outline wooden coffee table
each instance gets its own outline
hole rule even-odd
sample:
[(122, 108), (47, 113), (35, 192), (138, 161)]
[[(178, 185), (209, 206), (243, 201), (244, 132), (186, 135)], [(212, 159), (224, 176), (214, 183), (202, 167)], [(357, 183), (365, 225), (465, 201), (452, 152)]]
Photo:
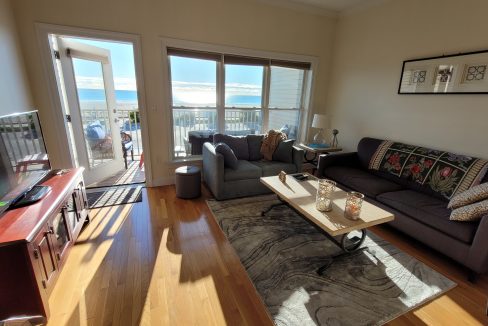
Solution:
[[(332, 211), (328, 212), (320, 212), (315, 207), (315, 201), (318, 185), (317, 178), (309, 174), (307, 180), (301, 181), (295, 179), (291, 174), (286, 176), (286, 182), (284, 183), (279, 180), (278, 176), (264, 177), (260, 178), (261, 182), (279, 196), (282, 203), (274, 205), (262, 213), (263, 217), (275, 206), (286, 204), (296, 210), (304, 218), (341, 248), (343, 252), (338, 255), (327, 257), (327, 264), (318, 269), (318, 273), (321, 274), (330, 266), (335, 259), (346, 256), (351, 253), (359, 249), (366, 236), (366, 229), (371, 226), (391, 221), (394, 219), (394, 215), (370, 203), (364, 201), (362, 206), (360, 218), (357, 220), (351, 220), (343, 216), (346, 199), (346, 192), (338, 188), (334, 192), (331, 197), (332, 201)], [(349, 237), (349, 234), (357, 230), (362, 235)]]

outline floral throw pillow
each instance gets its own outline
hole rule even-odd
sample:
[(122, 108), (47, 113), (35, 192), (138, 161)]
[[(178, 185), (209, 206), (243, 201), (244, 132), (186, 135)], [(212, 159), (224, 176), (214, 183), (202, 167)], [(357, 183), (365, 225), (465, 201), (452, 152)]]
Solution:
[(488, 200), (484, 200), (479, 202), (461, 207), (453, 210), (450, 216), (450, 220), (455, 221), (476, 221), (480, 219), (485, 215), (488, 214)]
[(473, 187), (467, 190), (452, 197), (448, 205), (448, 208), (454, 209), (483, 200), (484, 199), (488, 199), (488, 183), (484, 183)]
[(486, 160), (417, 146), (389, 141), (384, 141), (378, 148), (372, 157), (369, 166), (370, 169), (376, 170), (392, 174), (398, 177), (429, 187), (434, 191), (449, 199), (455, 195), (465, 191), (474, 186), (479, 184), (485, 173), (488, 167), (488, 161)]

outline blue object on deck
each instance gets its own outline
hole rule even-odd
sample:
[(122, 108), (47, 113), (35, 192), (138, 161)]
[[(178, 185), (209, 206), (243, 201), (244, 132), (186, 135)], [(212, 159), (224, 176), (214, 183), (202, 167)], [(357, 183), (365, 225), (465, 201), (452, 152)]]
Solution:
[(140, 122), (134, 123), (136, 122), (130, 123), (128, 122), (130, 121), (125, 121), (125, 123), (123, 129), (126, 131), (132, 131), (139, 130), (140, 128)]
[(104, 128), (101, 124), (99, 120), (96, 120), (88, 125), (86, 128), (86, 134), (88, 139), (95, 140), (100, 140), (105, 139), (106, 135)]
[(330, 146), (326, 144), (319, 144), (315, 143), (312, 143), (308, 144), (309, 147), (318, 149), (325, 148), (329, 148)]

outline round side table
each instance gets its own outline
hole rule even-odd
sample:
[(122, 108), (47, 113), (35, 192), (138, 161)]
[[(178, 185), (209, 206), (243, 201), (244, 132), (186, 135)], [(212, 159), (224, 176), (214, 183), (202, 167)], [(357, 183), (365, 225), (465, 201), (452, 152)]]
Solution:
[(176, 195), (178, 198), (189, 199), (200, 197), (201, 193), (201, 172), (199, 167), (193, 166), (183, 166), (175, 169), (175, 177)]

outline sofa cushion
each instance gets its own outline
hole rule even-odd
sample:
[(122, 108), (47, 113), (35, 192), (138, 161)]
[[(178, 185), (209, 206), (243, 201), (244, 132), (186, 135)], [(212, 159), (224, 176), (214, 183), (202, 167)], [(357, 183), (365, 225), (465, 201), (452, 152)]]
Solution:
[(295, 141), (294, 139), (288, 139), (280, 142), (272, 155), (273, 161), (277, 161), (287, 163), (292, 163), (293, 161), (293, 145)]
[(332, 179), (343, 185), (360, 192), (369, 197), (374, 198), (381, 193), (395, 191), (403, 189), (402, 186), (390, 181), (386, 180), (362, 170), (356, 168), (339, 166), (326, 167), (323, 172), (325, 177)]
[(245, 160), (239, 160), (237, 164), (237, 169), (227, 168), (224, 169), (224, 181), (232, 181), (248, 179), (257, 179), (262, 176), (262, 172), (261, 168)]
[(236, 169), (238, 165), (238, 160), (235, 155), (233, 151), (227, 144), (223, 143), (219, 143), (215, 145), (215, 152), (218, 153), (222, 154), (224, 158), (224, 165), (233, 169)]
[(295, 164), (272, 161), (266, 161), (262, 160), (264, 161), (255, 161), (251, 163), (255, 165), (262, 169), (262, 176), (273, 176), (278, 175), (281, 171), (285, 171), (288, 174), (297, 172)]
[(376, 199), (380, 202), (385, 204), (409, 216), (418, 221), (465, 243), (471, 243), (477, 230), (478, 222), (457, 222), (449, 220), (451, 212), (447, 207), (446, 202), (437, 198), (418, 192), (410, 190), (403, 190), (399, 191), (385, 193), (378, 195)]
[(239, 160), (249, 160), (249, 153), (248, 144), (246, 136), (233, 136), (221, 134), (218, 133), (213, 136), (213, 140), (214, 144), (222, 142), (227, 144), (233, 151), (236, 156)]
[(249, 153), (249, 160), (252, 161), (256, 161), (260, 160), (264, 157), (263, 156), (260, 151), (264, 135), (247, 135), (246, 138), (247, 138)]

